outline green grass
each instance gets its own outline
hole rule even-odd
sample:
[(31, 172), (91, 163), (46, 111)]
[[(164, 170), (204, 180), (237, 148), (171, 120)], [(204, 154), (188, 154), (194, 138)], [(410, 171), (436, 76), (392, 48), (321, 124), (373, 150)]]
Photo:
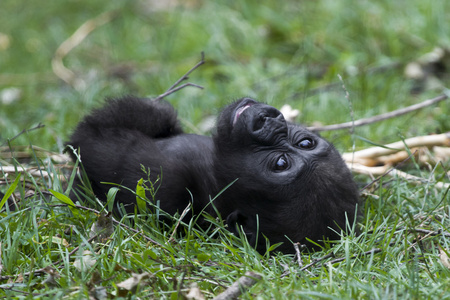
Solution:
[[(218, 294), (249, 270), (261, 274), (262, 278), (242, 298), (283, 299), (355, 299), (450, 298), (450, 271), (440, 260), (438, 247), (450, 249), (449, 236), (418, 234), (417, 228), (448, 233), (450, 191), (434, 187), (434, 183), (415, 185), (401, 179), (387, 177), (366, 190), (358, 233), (347, 236), (317, 252), (301, 254), (304, 265), (333, 252), (333, 256), (301, 272), (296, 257), (278, 254), (261, 256), (240, 239), (229, 234), (220, 220), (211, 220), (214, 231), (204, 232), (189, 224), (180, 224), (174, 241), (168, 241), (175, 226), (163, 226), (150, 217), (139, 219), (133, 226), (160, 244), (155, 245), (124, 227), (116, 226), (109, 240), (97, 246), (87, 242), (92, 224), (99, 218), (94, 212), (81, 208), (68, 208), (49, 193), (51, 189), (68, 195), (72, 172), (70, 166), (56, 157), (76, 124), (90, 109), (101, 106), (105, 97), (131, 93), (142, 96), (156, 96), (163, 92), (200, 59), (200, 53), (204, 50), (207, 63), (192, 74), (189, 81), (204, 86), (203, 90), (187, 88), (166, 98), (178, 109), (187, 131), (197, 132), (203, 119), (216, 115), (222, 106), (239, 97), (251, 96), (278, 107), (286, 103), (302, 111), (299, 121), (309, 126), (318, 121), (323, 125), (351, 121), (350, 107), (338, 75), (342, 76), (356, 120), (407, 106), (438, 95), (443, 89), (425, 90), (418, 94), (411, 93), (414, 82), (404, 76), (404, 66), (438, 46), (450, 47), (450, 2), (445, 0), (377, 1), (200, 1), (187, 1), (187, 6), (153, 11), (145, 1), (64, 1), (43, 2), (2, 0), (0, 12), (0, 90), (19, 88), (22, 96), (10, 104), (0, 103), (0, 166), (34, 167), (53, 175), (49, 177), (23, 174), (14, 192), (22, 201), (17, 211), (2, 210), (0, 214), (1, 272), (0, 296), (23, 298), (85, 298), (96, 289), (100, 295), (104, 286), (109, 294), (120, 295), (116, 285), (136, 273), (151, 273), (138, 292), (126, 297), (176, 298), (186, 294), (192, 283), (196, 283), (207, 298)], [(450, 106), (448, 100), (437, 105), (400, 117), (356, 129), (353, 136), (347, 131), (323, 132), (323, 136), (333, 141), (340, 151), (351, 151), (354, 142), (357, 149), (371, 146), (365, 140), (386, 143), (418, 135), (450, 131)], [(116, 10), (115, 19), (97, 28), (64, 58), (64, 65), (89, 84), (85, 90), (74, 90), (52, 72), (51, 61), (58, 46), (82, 24), (104, 12)], [(448, 183), (449, 160), (436, 165), (406, 164), (403, 171), (425, 178)], [(94, 252), (95, 266), (79, 270), (73, 266), (84, 250)], [(19, 174), (0, 174), (0, 190), (5, 193)], [(32, 272), (48, 266), (58, 270), (53, 284), (46, 273), (37, 275)], [(42, 122), (46, 127), (23, 134), (7, 144), (8, 139)], [(357, 175), (361, 187), (371, 180), (366, 176)], [(87, 207), (101, 209), (96, 203), (78, 203)], [(441, 80), (444, 86), (450, 87), (448, 75)], [(125, 71), (126, 79), (119, 78), (117, 70)], [(68, 248), (57, 242), (67, 240)], [(343, 261), (327, 264), (338, 257)], [(20, 273), (33, 273), (20, 279)], [(39, 147), (31, 151), (28, 145)]]

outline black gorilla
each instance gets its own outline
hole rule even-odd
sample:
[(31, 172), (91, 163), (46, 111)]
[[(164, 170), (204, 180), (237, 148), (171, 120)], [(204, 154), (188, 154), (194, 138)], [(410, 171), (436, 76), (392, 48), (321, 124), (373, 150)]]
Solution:
[[(289, 123), (277, 109), (249, 98), (238, 100), (225, 108), (218, 119), (216, 132), (213, 138), (183, 133), (173, 106), (163, 101), (155, 101), (128, 96), (120, 99), (110, 100), (106, 106), (93, 112), (78, 125), (69, 144), (79, 151), (81, 161), (90, 180), (94, 192), (99, 199), (105, 201), (107, 192), (111, 186), (100, 182), (117, 183), (134, 190), (139, 179), (146, 177), (140, 165), (150, 168), (152, 181), (161, 175), (162, 181), (155, 198), (160, 201), (160, 208), (170, 214), (181, 213), (191, 201), (194, 213), (202, 211), (206, 207), (206, 211), (214, 215), (210, 200), (226, 187), (231, 184), (213, 203), (226, 222), (234, 234), (238, 225), (242, 227), (250, 242), (260, 251), (265, 251), (265, 235), (271, 243), (285, 242), (277, 249), (286, 253), (293, 252), (294, 248), (289, 241), (305, 243), (307, 238), (316, 241), (337, 237), (336, 231), (345, 230), (347, 220), (353, 223), (358, 197), (358, 191), (350, 173), (339, 154), (330, 143), (301, 126)], [(130, 212), (134, 211), (136, 195), (122, 188), (117, 197), (118, 201)]]

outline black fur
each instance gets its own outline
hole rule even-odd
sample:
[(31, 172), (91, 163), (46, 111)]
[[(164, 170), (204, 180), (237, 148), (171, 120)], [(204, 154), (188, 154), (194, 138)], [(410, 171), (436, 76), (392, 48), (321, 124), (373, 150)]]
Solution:
[[(347, 219), (353, 222), (358, 198), (358, 191), (350, 173), (339, 154), (330, 143), (301, 126), (286, 122), (281, 113), (273, 107), (245, 98), (235, 102), (224, 109), (218, 120), (216, 133), (213, 138), (183, 133), (173, 107), (165, 102), (131, 97), (109, 101), (105, 107), (95, 111), (80, 122), (69, 143), (77, 149), (96, 196), (104, 202), (110, 186), (99, 182), (114, 182), (135, 190), (138, 179), (145, 177), (140, 164), (151, 170), (151, 179), (156, 180), (162, 169), (162, 182), (156, 195), (162, 209), (171, 214), (182, 211), (193, 198), (194, 213), (199, 212), (206, 206), (209, 213), (215, 214), (208, 202), (230, 183), (235, 182), (217, 198), (214, 203), (221, 215), (227, 222), (231, 231), (236, 233), (238, 225), (242, 227), (249, 240), (260, 251), (265, 251), (265, 242), (261, 233), (273, 243), (284, 242), (278, 249), (286, 253), (292, 253), (294, 249), (289, 241), (305, 243), (307, 238), (317, 241), (337, 237), (333, 230), (345, 229)], [(116, 197), (130, 212), (134, 211), (136, 195), (122, 189)]]

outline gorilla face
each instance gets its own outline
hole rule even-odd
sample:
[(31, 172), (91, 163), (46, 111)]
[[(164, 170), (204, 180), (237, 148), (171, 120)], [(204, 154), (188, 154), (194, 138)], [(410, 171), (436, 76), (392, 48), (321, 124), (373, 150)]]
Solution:
[(228, 156), (233, 155), (232, 159), (225, 160), (227, 165), (231, 163), (233, 168), (232, 175), (239, 175), (234, 178), (252, 177), (254, 181), (264, 185), (289, 185), (293, 182), (302, 178), (307, 178), (317, 161), (326, 156), (331, 145), (323, 139), (301, 127), (287, 123), (279, 110), (267, 105), (245, 98), (230, 107), (221, 115), (217, 142), (219, 152)]
[[(324, 237), (337, 237), (329, 227), (339, 230), (345, 229), (346, 217), (353, 222), (358, 194), (350, 173), (335, 148), (327, 141), (301, 126), (288, 123), (277, 109), (249, 98), (245, 98), (227, 107), (219, 117), (217, 134), (214, 138), (217, 155), (215, 170), (218, 181), (224, 187), (237, 179), (224, 193), (217, 203), (220, 212), (228, 214), (227, 223), (232, 227), (241, 226), (251, 242), (259, 248), (265, 246), (258, 243), (264, 242), (259, 233), (263, 234), (273, 243), (286, 242), (286, 238), (295, 241), (305, 242), (305, 238), (320, 240)], [(284, 243), (282, 252), (290, 252), (294, 248), (288, 243)]]

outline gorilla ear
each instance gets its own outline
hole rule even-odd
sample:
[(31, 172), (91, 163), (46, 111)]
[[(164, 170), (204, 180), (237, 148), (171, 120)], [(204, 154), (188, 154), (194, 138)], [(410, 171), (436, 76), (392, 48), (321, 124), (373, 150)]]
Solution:
[(238, 210), (236, 210), (227, 216), (226, 222), (228, 226), (229, 231), (233, 233), (234, 235), (239, 236), (239, 228), (241, 228), (247, 239), (250, 245), (255, 246), (257, 240), (258, 232), (257, 234), (256, 218), (250, 218)]

